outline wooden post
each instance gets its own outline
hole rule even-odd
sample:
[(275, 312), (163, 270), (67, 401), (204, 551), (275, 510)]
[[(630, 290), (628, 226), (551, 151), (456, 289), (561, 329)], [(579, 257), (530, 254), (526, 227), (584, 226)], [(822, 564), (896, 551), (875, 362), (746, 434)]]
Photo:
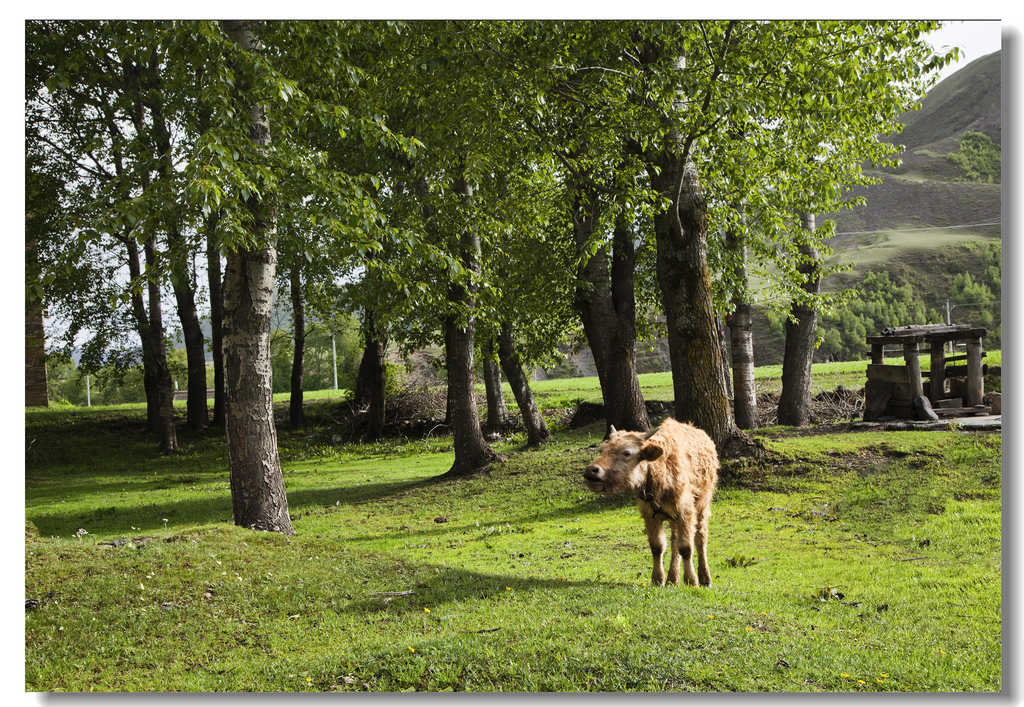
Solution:
[(871, 357), (871, 362), (874, 364), (883, 364), (883, 344), (874, 343), (872, 344)]
[(923, 383), (922, 379), (920, 363), (918, 355), (918, 347), (917, 343), (908, 343), (904, 345), (904, 357), (908, 372), (908, 381), (915, 397), (924, 395)]
[(967, 357), (968, 355), (966, 402), (968, 407), (982, 404), (983, 394), (982, 344), (982, 338), (978, 337), (967, 341)]
[(933, 404), (945, 397), (945, 358), (944, 343), (934, 340), (931, 343), (931, 355), (930, 364), (931, 368), (930, 383), (930, 398)]

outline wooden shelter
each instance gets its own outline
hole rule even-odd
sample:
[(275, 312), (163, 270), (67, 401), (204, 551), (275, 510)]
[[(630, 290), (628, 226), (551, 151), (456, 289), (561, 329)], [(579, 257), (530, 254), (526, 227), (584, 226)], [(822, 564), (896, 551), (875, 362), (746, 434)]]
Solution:
[[(957, 416), (989, 413), (988, 408), (983, 404), (984, 390), (983, 378), (984, 372), (982, 341), (986, 329), (960, 325), (915, 325), (884, 329), (880, 335), (866, 337), (872, 351), (867, 373), (864, 420), (874, 420), (886, 417), (928, 419), (935, 419), (940, 416)], [(901, 346), (905, 365), (884, 365), (882, 348), (888, 345)], [(966, 353), (947, 355), (944, 348), (948, 342), (966, 342)], [(930, 371), (922, 374), (919, 354), (930, 354)], [(928, 350), (919, 350), (922, 343), (928, 343)]]

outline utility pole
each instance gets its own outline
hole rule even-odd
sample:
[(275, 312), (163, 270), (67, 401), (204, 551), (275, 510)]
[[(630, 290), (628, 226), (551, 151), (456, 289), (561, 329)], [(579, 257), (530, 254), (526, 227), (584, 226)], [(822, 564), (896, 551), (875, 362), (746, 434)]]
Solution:
[(90, 381), (90, 377), (88, 373), (86, 376), (86, 381), (87, 403), (87, 407), (91, 407), (91, 398)]
[[(946, 322), (947, 326), (951, 326), (951, 312), (950, 301), (948, 297), (947, 297), (945, 302), (946, 306)], [(955, 353), (954, 347), (954, 343), (951, 341), (948, 342), (949, 353)]]
[(335, 337), (333, 332), (331, 336), (332, 350), (332, 356), (333, 378), (333, 389), (338, 390), (337, 369), (336, 354), (335, 341)]

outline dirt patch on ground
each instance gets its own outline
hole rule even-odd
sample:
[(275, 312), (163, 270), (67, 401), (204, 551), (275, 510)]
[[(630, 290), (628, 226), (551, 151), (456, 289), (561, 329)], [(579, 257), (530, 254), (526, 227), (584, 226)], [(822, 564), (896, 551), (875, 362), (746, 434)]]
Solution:
[[(863, 478), (885, 471), (894, 463), (901, 463), (920, 469), (943, 458), (941, 454), (930, 452), (908, 452), (879, 444), (849, 452), (828, 451), (818, 455), (788, 455), (768, 450), (757, 460), (746, 458), (722, 461), (719, 476), (721, 486), (772, 492), (788, 492), (801, 477), (816, 476), (843, 476), (852, 472)], [(823, 433), (820, 427), (817, 433)]]

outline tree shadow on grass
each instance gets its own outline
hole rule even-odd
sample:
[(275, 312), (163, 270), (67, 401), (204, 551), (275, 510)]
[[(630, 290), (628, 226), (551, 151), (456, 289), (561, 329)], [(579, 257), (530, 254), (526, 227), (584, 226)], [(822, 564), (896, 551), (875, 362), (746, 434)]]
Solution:
[[(487, 521), (486, 526), (500, 526), (505, 525), (515, 526), (561, 520), (623, 507), (630, 505), (633, 501), (631, 497), (625, 496), (606, 497), (596, 496), (586, 502), (578, 505), (557, 507), (547, 511), (512, 517), (499, 515)], [(402, 531), (403, 536), (411, 540), (475, 531), (484, 532), (485, 526), (474, 524), (457, 525), (450, 523), (445, 523), (429, 529)], [(377, 533), (345, 538), (350, 542), (363, 542), (379, 539), (386, 534)]]
[[(69, 536), (82, 527), (95, 536), (156, 530), (170, 526), (219, 522), (233, 523), (232, 506), (229, 489), (217, 492), (199, 491), (205, 495), (198, 499), (172, 500), (141, 505), (133, 502), (124, 507), (118, 507), (117, 499), (111, 498), (110, 504), (82, 513), (45, 509), (29, 510), (26, 515), (36, 526), (42, 536)], [(288, 491), (289, 508), (294, 519), (316, 507), (334, 508), (337, 502), (349, 506), (385, 499), (420, 487), (432, 485), (433, 481), (429, 478), (416, 480)], [(170, 488), (161, 480), (125, 484), (104, 484), (112, 489), (124, 490), (129, 486), (158, 489)]]
[[(621, 589), (637, 584), (633, 582), (547, 577), (525, 577), (508, 574), (488, 574), (454, 567), (424, 564), (411, 567), (402, 562), (405, 571), (396, 575), (396, 585), (385, 592), (370, 593), (347, 604), (342, 611), (359, 614), (374, 614), (384, 611), (395, 614), (423, 613), (423, 607), (434, 609), (449, 603), (457, 603), (475, 599), (501, 601), (507, 598), (517, 601), (516, 592), (554, 590), (559, 590), (558, 603), (579, 599), (584, 608), (596, 587)], [(564, 592), (573, 589), (578, 590), (578, 596)]]
[[(36, 526), (42, 536), (70, 536), (82, 527), (94, 535), (136, 534), (182, 525), (233, 522), (230, 492), (226, 490), (215, 495), (208, 494), (198, 499), (177, 500), (140, 505), (133, 503), (120, 508), (114, 498), (110, 504), (83, 513), (45, 509), (29, 510), (26, 515)], [(351, 506), (386, 500), (416, 489), (433, 486), (437, 481), (429, 477), (424, 479), (313, 489), (301, 489), (287, 492), (292, 516), (296, 520), (317, 508), (332, 509), (339, 503)], [(627, 497), (595, 497), (583, 504), (518, 516), (498, 516), (488, 521), (488, 525), (539, 523), (621, 507), (628, 503)], [(447, 523), (428, 530), (402, 532), (409, 538), (431, 537), (477, 529), (475, 525), (456, 525)], [(383, 533), (346, 538), (350, 542), (380, 539)]]

